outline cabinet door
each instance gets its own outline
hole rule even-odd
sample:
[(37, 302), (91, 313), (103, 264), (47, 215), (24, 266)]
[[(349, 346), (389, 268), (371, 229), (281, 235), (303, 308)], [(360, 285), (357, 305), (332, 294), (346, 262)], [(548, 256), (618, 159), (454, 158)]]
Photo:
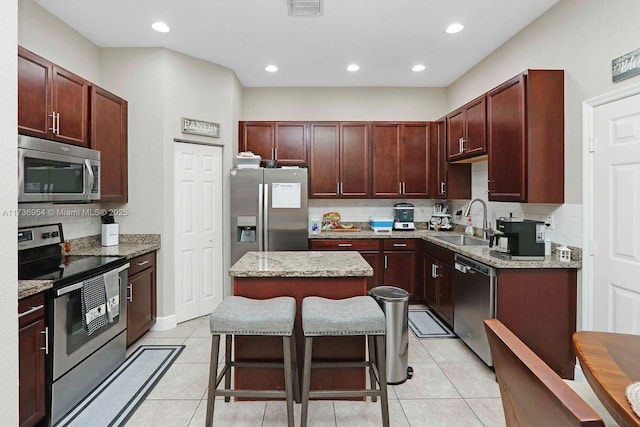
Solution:
[(453, 267), (447, 264), (438, 261), (437, 276), (438, 274), (438, 311), (444, 320), (448, 322), (449, 326), (453, 326), (454, 312), (454, 295), (453, 280), (455, 271)]
[(263, 160), (274, 159), (274, 149), (275, 127), (274, 122), (244, 122), (242, 125), (242, 143), (239, 151), (250, 151), (257, 155), (260, 155)]
[(42, 315), (37, 319), (21, 325), (19, 329), (19, 426), (30, 426), (34, 425), (45, 416), (45, 350), (44, 333), (45, 329), (44, 310), (42, 310)]
[(430, 307), (437, 310), (438, 306), (438, 298), (437, 277), (436, 270), (437, 262), (433, 256), (423, 253), (422, 259), (423, 261), (423, 271), (424, 297), (427, 304)]
[(339, 145), (339, 123), (310, 123), (310, 155), (311, 159), (310, 166), (310, 196), (320, 198), (335, 198), (339, 196), (339, 184), (340, 180), (339, 173), (339, 158), (340, 154)]
[(485, 97), (483, 96), (466, 105), (465, 111), (465, 119), (466, 125), (464, 141), (464, 153), (465, 157), (471, 157), (486, 154), (486, 106)]
[(386, 198), (392, 198), (399, 197), (400, 193), (400, 125), (396, 123), (373, 123), (372, 128), (373, 177), (373, 197)]
[(416, 270), (416, 251), (396, 251), (398, 252), (385, 251), (383, 255), (384, 266), (383, 279), (383, 284), (401, 288), (409, 292), (409, 296), (410, 300), (414, 300), (418, 297), (415, 290)]
[(91, 148), (101, 152), (101, 167), (100, 171), (101, 201), (107, 201), (128, 202), (128, 168), (127, 145), (127, 102), (99, 87), (91, 86)]
[(25, 134), (42, 138), (49, 138), (52, 125), (50, 105), (52, 64), (18, 45), (18, 133)]
[(360, 251), (361, 256), (366, 260), (373, 269), (373, 276), (367, 277), (367, 291), (371, 289), (380, 285), (380, 278), (381, 266), (380, 253), (377, 251)]
[(152, 326), (155, 321), (155, 314), (156, 310), (155, 303), (156, 299), (155, 294), (155, 268), (147, 268), (129, 277), (128, 284), (128, 303), (127, 308), (128, 312), (127, 323), (127, 347), (139, 338)]
[(275, 124), (275, 132), (274, 149), (275, 159), (279, 164), (286, 165), (307, 165), (307, 146), (306, 139), (307, 127), (306, 123), (292, 122), (280, 122)]
[(455, 160), (463, 154), (461, 140), (464, 139), (465, 133), (465, 117), (463, 109), (459, 109), (448, 115), (446, 120), (447, 126), (446, 132), (447, 138), (447, 150), (448, 160)]
[(340, 123), (340, 150), (339, 154), (340, 162), (339, 168), (340, 184), (340, 195), (344, 197), (360, 197), (364, 198), (370, 196), (370, 162), (369, 139), (368, 137), (369, 127), (367, 123)]
[(402, 195), (413, 197), (427, 197), (429, 193), (428, 180), (429, 156), (429, 123), (406, 123), (401, 125), (401, 141), (402, 145), (400, 165), (401, 167)]
[(60, 142), (89, 147), (88, 114), (89, 104), (88, 100), (89, 90), (89, 86), (88, 82), (78, 76), (55, 65), (54, 64), (52, 76), (52, 100), (51, 107), (57, 116), (57, 132), (53, 134), (53, 139)]
[(446, 119), (442, 118), (430, 127), (429, 152), (429, 165), (428, 169), (429, 175), (429, 193), (432, 197), (440, 199), (446, 198)]

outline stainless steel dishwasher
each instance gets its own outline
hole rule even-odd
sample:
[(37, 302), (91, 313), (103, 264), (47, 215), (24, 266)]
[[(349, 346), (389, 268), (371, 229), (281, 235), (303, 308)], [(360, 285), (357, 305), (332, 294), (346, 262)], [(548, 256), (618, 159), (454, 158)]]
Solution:
[(494, 268), (457, 254), (455, 258), (454, 295), (454, 332), (489, 366), (493, 365), (490, 351), (483, 323), (485, 319), (496, 318), (496, 273)]

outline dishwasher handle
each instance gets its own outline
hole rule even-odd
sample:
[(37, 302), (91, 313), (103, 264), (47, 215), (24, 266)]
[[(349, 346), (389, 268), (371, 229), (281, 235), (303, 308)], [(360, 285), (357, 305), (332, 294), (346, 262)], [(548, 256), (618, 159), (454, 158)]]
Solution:
[(471, 274), (475, 274), (475, 271), (470, 267), (462, 263), (456, 261), (455, 264), (455, 269), (460, 272), (464, 274), (468, 274), (467, 273)]

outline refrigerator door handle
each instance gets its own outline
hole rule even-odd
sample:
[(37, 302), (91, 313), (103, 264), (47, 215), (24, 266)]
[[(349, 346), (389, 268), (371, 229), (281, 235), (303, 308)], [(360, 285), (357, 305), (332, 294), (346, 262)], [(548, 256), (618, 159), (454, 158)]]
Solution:
[(264, 251), (269, 251), (269, 184), (264, 184), (264, 197), (263, 201), (264, 207), (263, 223), (264, 241)]
[(264, 198), (263, 191), (263, 185), (258, 183), (258, 225), (257, 223), (258, 230), (257, 230), (258, 248), (259, 251), (264, 251), (263, 242), (264, 223), (263, 218), (263, 210), (264, 212), (263, 205)]

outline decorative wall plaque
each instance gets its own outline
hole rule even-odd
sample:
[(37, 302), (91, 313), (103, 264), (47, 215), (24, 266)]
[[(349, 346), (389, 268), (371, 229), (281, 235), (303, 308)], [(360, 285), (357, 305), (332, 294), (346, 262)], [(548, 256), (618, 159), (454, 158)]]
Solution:
[(617, 82), (624, 79), (640, 74), (640, 49), (628, 53), (612, 60), (612, 82)]
[(182, 120), (182, 133), (192, 134), (218, 138), (219, 136), (219, 125), (220, 124), (206, 121), (187, 118), (183, 117)]

